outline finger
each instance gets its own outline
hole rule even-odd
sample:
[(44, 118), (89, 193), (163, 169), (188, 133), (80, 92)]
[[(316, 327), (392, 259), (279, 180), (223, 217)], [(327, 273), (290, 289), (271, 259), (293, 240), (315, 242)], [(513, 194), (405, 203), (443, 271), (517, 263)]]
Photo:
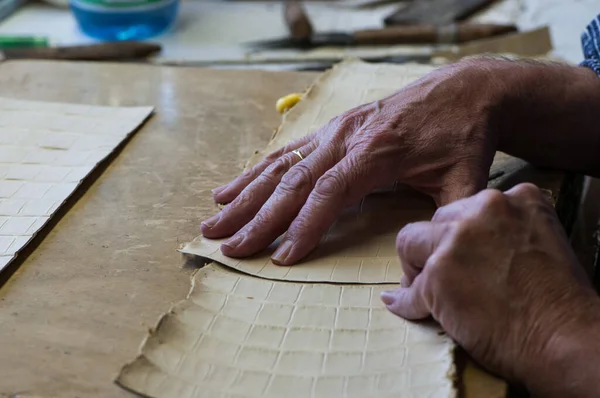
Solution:
[[(301, 157), (292, 152), (288, 152), (277, 159), (272, 163), (254, 180), (226, 207), (218, 214), (202, 223), (201, 227), (203, 235), (210, 238), (219, 238), (229, 236), (236, 232), (253, 218), (271, 195), (281, 180), (282, 176), (292, 167), (300, 161)], [(317, 144), (315, 140), (313, 140), (297, 150), (306, 158), (315, 148)]]
[(450, 222), (460, 220), (464, 218), (471, 213), (473, 209), (472, 202), (473, 202), (471, 198), (465, 198), (463, 199), (457, 200), (447, 205), (438, 208), (432, 217), (431, 221), (435, 223)]
[(382, 301), (385, 303), (388, 310), (396, 315), (409, 320), (421, 320), (429, 317), (431, 314), (423, 294), (422, 295), (424, 279), (420, 278), (417, 278), (412, 286), (407, 288), (400, 288), (392, 291), (382, 292), (381, 297)]
[(435, 223), (440, 223), (456, 221), (471, 217), (476, 216), (481, 212), (482, 206), (490, 201), (490, 197), (497, 196), (501, 192), (495, 189), (485, 189), (472, 196), (458, 200), (437, 209), (431, 221)]
[(552, 207), (551, 195), (545, 194), (540, 188), (533, 184), (529, 183), (521, 183), (504, 192), (504, 193), (512, 203), (516, 203), (518, 201), (513, 200), (513, 198), (527, 202), (537, 202), (542, 203), (548, 205)]
[(290, 226), (279, 247), (272, 257), (272, 261), (279, 265), (292, 265), (306, 256), (314, 249), (344, 208), (370, 193), (376, 186), (380, 185), (377, 178), (381, 173), (374, 173), (374, 163), (367, 154), (349, 154), (319, 179), (304, 206)]
[(255, 217), (231, 238), (220, 247), (224, 255), (232, 257), (245, 257), (256, 253), (265, 248), (286, 231), (302, 207), (319, 177), (336, 164), (340, 157), (339, 149), (340, 145), (327, 144), (320, 146), (306, 158), (298, 163), (286, 173), (272, 195), (262, 207)]
[(428, 222), (419, 222), (406, 225), (397, 235), (396, 246), (405, 278), (404, 286), (410, 286), (423, 269), (429, 258), (433, 253), (443, 238), (447, 230), (446, 224), (436, 224)]
[[(209, 238), (220, 238), (230, 236), (235, 233), (254, 218), (257, 213), (273, 193), (280, 182), (282, 177), (288, 170), (303, 159), (294, 152), (288, 152), (276, 160), (267, 167), (264, 172), (253, 181), (226, 207), (219, 213), (201, 224), (201, 230), (203, 235)], [(316, 141), (312, 141), (298, 149), (302, 157), (307, 157), (313, 152), (316, 147)]]
[(213, 198), (218, 203), (230, 203), (253, 181), (259, 176), (274, 162), (282, 156), (292, 151), (300, 148), (312, 141), (315, 137), (314, 133), (292, 142), (266, 156), (264, 159), (249, 170), (245, 172), (229, 183), (217, 188), (213, 189)]

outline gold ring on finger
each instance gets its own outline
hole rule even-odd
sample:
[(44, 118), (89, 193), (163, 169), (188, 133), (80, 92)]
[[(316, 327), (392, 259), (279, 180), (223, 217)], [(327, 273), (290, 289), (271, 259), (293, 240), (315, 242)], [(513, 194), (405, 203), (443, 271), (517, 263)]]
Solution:
[(301, 154), (299, 150), (293, 150), (292, 153), (293, 153), (299, 157), (301, 159), (299, 160), (304, 160), (304, 158), (302, 154)]

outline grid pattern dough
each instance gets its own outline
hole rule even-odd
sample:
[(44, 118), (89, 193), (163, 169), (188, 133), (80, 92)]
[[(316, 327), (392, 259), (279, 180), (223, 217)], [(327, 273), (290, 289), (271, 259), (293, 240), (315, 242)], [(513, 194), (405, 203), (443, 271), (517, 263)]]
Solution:
[(142, 345), (140, 356), (122, 369), (117, 383), (146, 396), (188, 398), (213, 397), (290, 397), (451, 397), (455, 397), (453, 354), (455, 343), (436, 326), (408, 322), (388, 312), (379, 299), (379, 293), (390, 285), (344, 285), (291, 283), (254, 278), (222, 269), (214, 263), (196, 273), (188, 299), (175, 305), (161, 320)]
[(150, 115), (152, 107), (123, 108), (37, 102), (0, 98), (0, 271), (13, 260), (19, 251), (28, 243), (79, 185), (86, 176)]

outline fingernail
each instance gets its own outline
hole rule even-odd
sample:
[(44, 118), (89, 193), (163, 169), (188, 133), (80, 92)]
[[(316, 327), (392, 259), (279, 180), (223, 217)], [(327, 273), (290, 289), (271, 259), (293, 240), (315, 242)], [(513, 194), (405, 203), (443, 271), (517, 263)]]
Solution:
[(220, 219), (221, 215), (221, 213), (218, 214), (202, 222), (201, 225), (209, 229), (213, 228)]
[(272, 262), (273, 262), (278, 265), (284, 265), (285, 261), (289, 255), (290, 252), (292, 248), (292, 242), (287, 240), (285, 240), (280, 244), (278, 248), (272, 256), (271, 258)]
[(219, 194), (225, 190), (225, 188), (229, 185), (225, 185), (218, 187), (212, 190), (211, 191), (213, 195), (214, 196)]
[(239, 247), (240, 243), (244, 240), (244, 235), (242, 234), (238, 234), (223, 243), (223, 245), (228, 247), (231, 249), (235, 249), (238, 245)]
[(393, 304), (395, 301), (395, 296), (393, 291), (385, 291), (380, 294), (380, 297), (384, 304), (388, 305), (388, 306)]

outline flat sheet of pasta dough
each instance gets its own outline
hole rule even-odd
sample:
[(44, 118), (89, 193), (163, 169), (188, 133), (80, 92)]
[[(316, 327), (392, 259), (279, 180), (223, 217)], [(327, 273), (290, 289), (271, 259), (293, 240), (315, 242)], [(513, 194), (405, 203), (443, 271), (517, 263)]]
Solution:
[(139, 357), (122, 369), (117, 381), (122, 386), (145, 396), (156, 398), (202, 398), (234, 397), (241, 398), (308, 398), (355, 397), (359, 398), (424, 397), (446, 398), (455, 396), (453, 355), (454, 343), (434, 325), (410, 323), (388, 312), (379, 299), (379, 292), (394, 286), (386, 285), (343, 285), (295, 283), (266, 280), (223, 269), (213, 262), (196, 273), (187, 299), (177, 304), (162, 318), (143, 343)]
[(152, 107), (121, 108), (25, 101), (0, 98), (0, 271), (14, 259), (18, 253), (45, 224), (61, 205), (75, 190), (86, 176), (150, 115)]

